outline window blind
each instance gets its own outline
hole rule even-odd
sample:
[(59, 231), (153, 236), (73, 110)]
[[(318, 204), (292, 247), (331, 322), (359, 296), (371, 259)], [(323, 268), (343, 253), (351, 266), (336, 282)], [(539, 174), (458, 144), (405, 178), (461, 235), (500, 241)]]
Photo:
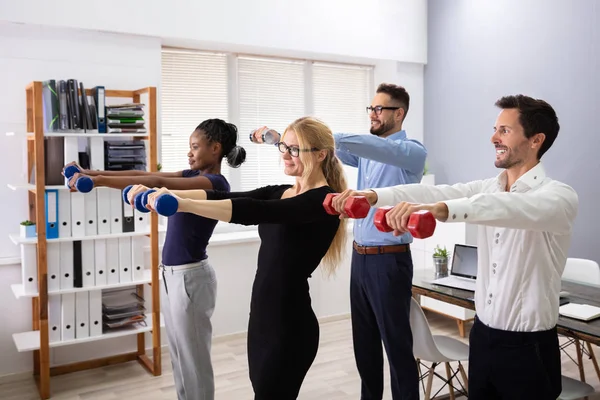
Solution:
[[(177, 171), (189, 168), (187, 156), (189, 149), (189, 136), (203, 120), (211, 118), (220, 118), (228, 122), (228, 82), (227, 59), (225, 54), (221, 54), (193, 51), (169, 49), (162, 50), (161, 114), (161, 126), (162, 130), (161, 145), (161, 160), (163, 171)], [(227, 178), (229, 174), (226, 160), (222, 162), (222, 172)]]
[(275, 146), (262, 144), (253, 144), (248, 137), (251, 131), (261, 126), (268, 126), (282, 133), (288, 125), (296, 119), (305, 115), (305, 87), (304, 62), (252, 57), (238, 57), (238, 67), (240, 126), (240, 144), (245, 147), (247, 154), (246, 162), (239, 168), (240, 178), (240, 190), (249, 190), (266, 185), (273, 184), (293, 183), (295, 179), (284, 175), (281, 154)]
[[(312, 86), (314, 110), (314, 116), (324, 121), (334, 133), (346, 133), (369, 134), (370, 121), (365, 109), (371, 102), (373, 95), (373, 72), (372, 67), (364, 66), (355, 66), (314, 62), (312, 69)], [(356, 188), (357, 174), (357, 168), (344, 166), (347, 177), (349, 187)]]

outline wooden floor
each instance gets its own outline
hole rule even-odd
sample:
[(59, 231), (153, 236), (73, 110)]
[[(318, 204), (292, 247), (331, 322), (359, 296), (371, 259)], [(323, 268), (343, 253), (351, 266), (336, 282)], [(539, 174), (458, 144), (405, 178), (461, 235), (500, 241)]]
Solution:
[[(71, 400), (143, 400), (176, 399), (168, 351), (163, 353), (163, 375), (159, 377), (152, 377), (136, 362), (129, 363), (55, 377), (51, 380), (52, 399)], [(321, 324), (321, 342), (317, 358), (307, 376), (298, 400), (358, 400), (360, 396), (360, 381), (355, 367), (349, 318)], [(253, 400), (253, 395), (248, 376), (245, 338), (230, 338), (225, 340), (217, 339), (213, 346), (213, 360), (216, 377), (216, 400)], [(12, 378), (2, 378), (0, 385), (0, 400), (38, 400), (36, 385), (30, 376)], [(427, 315), (434, 333), (448, 335), (459, 338), (456, 322), (428, 311)], [(600, 383), (589, 360), (585, 361), (587, 382), (600, 391)], [(577, 367), (563, 354), (563, 374), (579, 379)], [(389, 372), (386, 364), (385, 373), (385, 390), (384, 399), (391, 400), (389, 388)], [(434, 387), (439, 387), (439, 382), (435, 382)], [(600, 356), (600, 352), (596, 347), (596, 354)], [(448, 393), (446, 389), (439, 394)]]

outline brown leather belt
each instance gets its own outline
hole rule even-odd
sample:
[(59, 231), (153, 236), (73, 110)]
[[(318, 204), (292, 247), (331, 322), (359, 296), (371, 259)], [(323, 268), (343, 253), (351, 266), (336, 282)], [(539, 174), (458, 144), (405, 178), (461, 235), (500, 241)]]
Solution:
[(373, 246), (364, 246), (360, 245), (353, 241), (353, 246), (357, 253), (361, 254), (372, 255), (376, 254), (397, 253), (406, 252), (410, 251), (410, 245), (408, 244), (395, 245)]

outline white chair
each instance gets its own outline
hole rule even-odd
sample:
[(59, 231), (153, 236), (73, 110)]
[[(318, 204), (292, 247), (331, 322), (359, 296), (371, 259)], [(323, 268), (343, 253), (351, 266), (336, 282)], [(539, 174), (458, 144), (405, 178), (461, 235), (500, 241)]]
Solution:
[[(562, 276), (563, 280), (577, 283), (598, 285), (600, 293), (600, 267), (596, 261), (578, 258), (568, 258), (566, 262), (565, 269)], [(583, 357), (585, 356), (592, 360), (599, 381), (600, 379), (600, 369), (594, 352), (591, 343), (587, 342), (583, 342), (578, 339), (569, 338), (566, 342), (561, 345), (561, 349), (579, 368), (581, 382), (585, 382), (585, 374), (583, 364)], [(572, 356), (566, 352), (566, 348), (574, 343), (576, 348), (577, 360), (574, 360)]]
[[(425, 400), (429, 400), (434, 397), (448, 384), (449, 389), (450, 399), (455, 400), (455, 389), (461, 395), (468, 396), (468, 382), (467, 375), (460, 361), (467, 361), (469, 356), (469, 347), (464, 343), (456, 339), (445, 336), (433, 335), (425, 315), (418, 302), (412, 297), (410, 316), (410, 321), (413, 338), (413, 349), (414, 355), (417, 360), (421, 383), (427, 376), (427, 388), (424, 387), (425, 395)], [(445, 383), (435, 395), (431, 395), (432, 386), (434, 375), (442, 380)], [(442, 363), (445, 364), (446, 374), (446, 378), (435, 372), (436, 367)], [(450, 364), (452, 362), (458, 362), (458, 370), (455, 371)], [(421, 365), (425, 366), (429, 370), (425, 374), (421, 374)], [(425, 360), (432, 363), (429, 367), (420, 361)], [(452, 385), (453, 378), (459, 385), (459, 387)], [(458, 377), (459, 371), (463, 382), (462, 384)]]
[(595, 389), (590, 385), (584, 382), (579, 381), (562, 375), (562, 391), (560, 395), (557, 400), (574, 400), (583, 398), (594, 393), (595, 393)]

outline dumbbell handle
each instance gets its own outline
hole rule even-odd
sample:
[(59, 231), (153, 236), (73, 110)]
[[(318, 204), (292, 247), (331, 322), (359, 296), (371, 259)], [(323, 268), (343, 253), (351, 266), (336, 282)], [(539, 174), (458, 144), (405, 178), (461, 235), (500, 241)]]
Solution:
[[(423, 239), (432, 235), (435, 228), (435, 219), (429, 210), (421, 210), (413, 213), (409, 216), (408, 227), (409, 232), (413, 237)], [(394, 230), (387, 224), (386, 214), (394, 207), (390, 206), (380, 207), (376, 212), (374, 218), (374, 224), (379, 231), (386, 232), (391, 232)], [(418, 223), (420, 218), (424, 218), (428, 220), (429, 225), (422, 229)]]
[[(364, 218), (367, 216), (371, 206), (365, 196), (352, 196), (345, 200), (344, 208), (344, 212), (351, 218)], [(339, 195), (339, 193), (328, 193), (324, 201), (323, 205), (327, 213), (331, 215), (339, 215), (339, 213), (334, 209), (332, 205), (333, 199)]]

